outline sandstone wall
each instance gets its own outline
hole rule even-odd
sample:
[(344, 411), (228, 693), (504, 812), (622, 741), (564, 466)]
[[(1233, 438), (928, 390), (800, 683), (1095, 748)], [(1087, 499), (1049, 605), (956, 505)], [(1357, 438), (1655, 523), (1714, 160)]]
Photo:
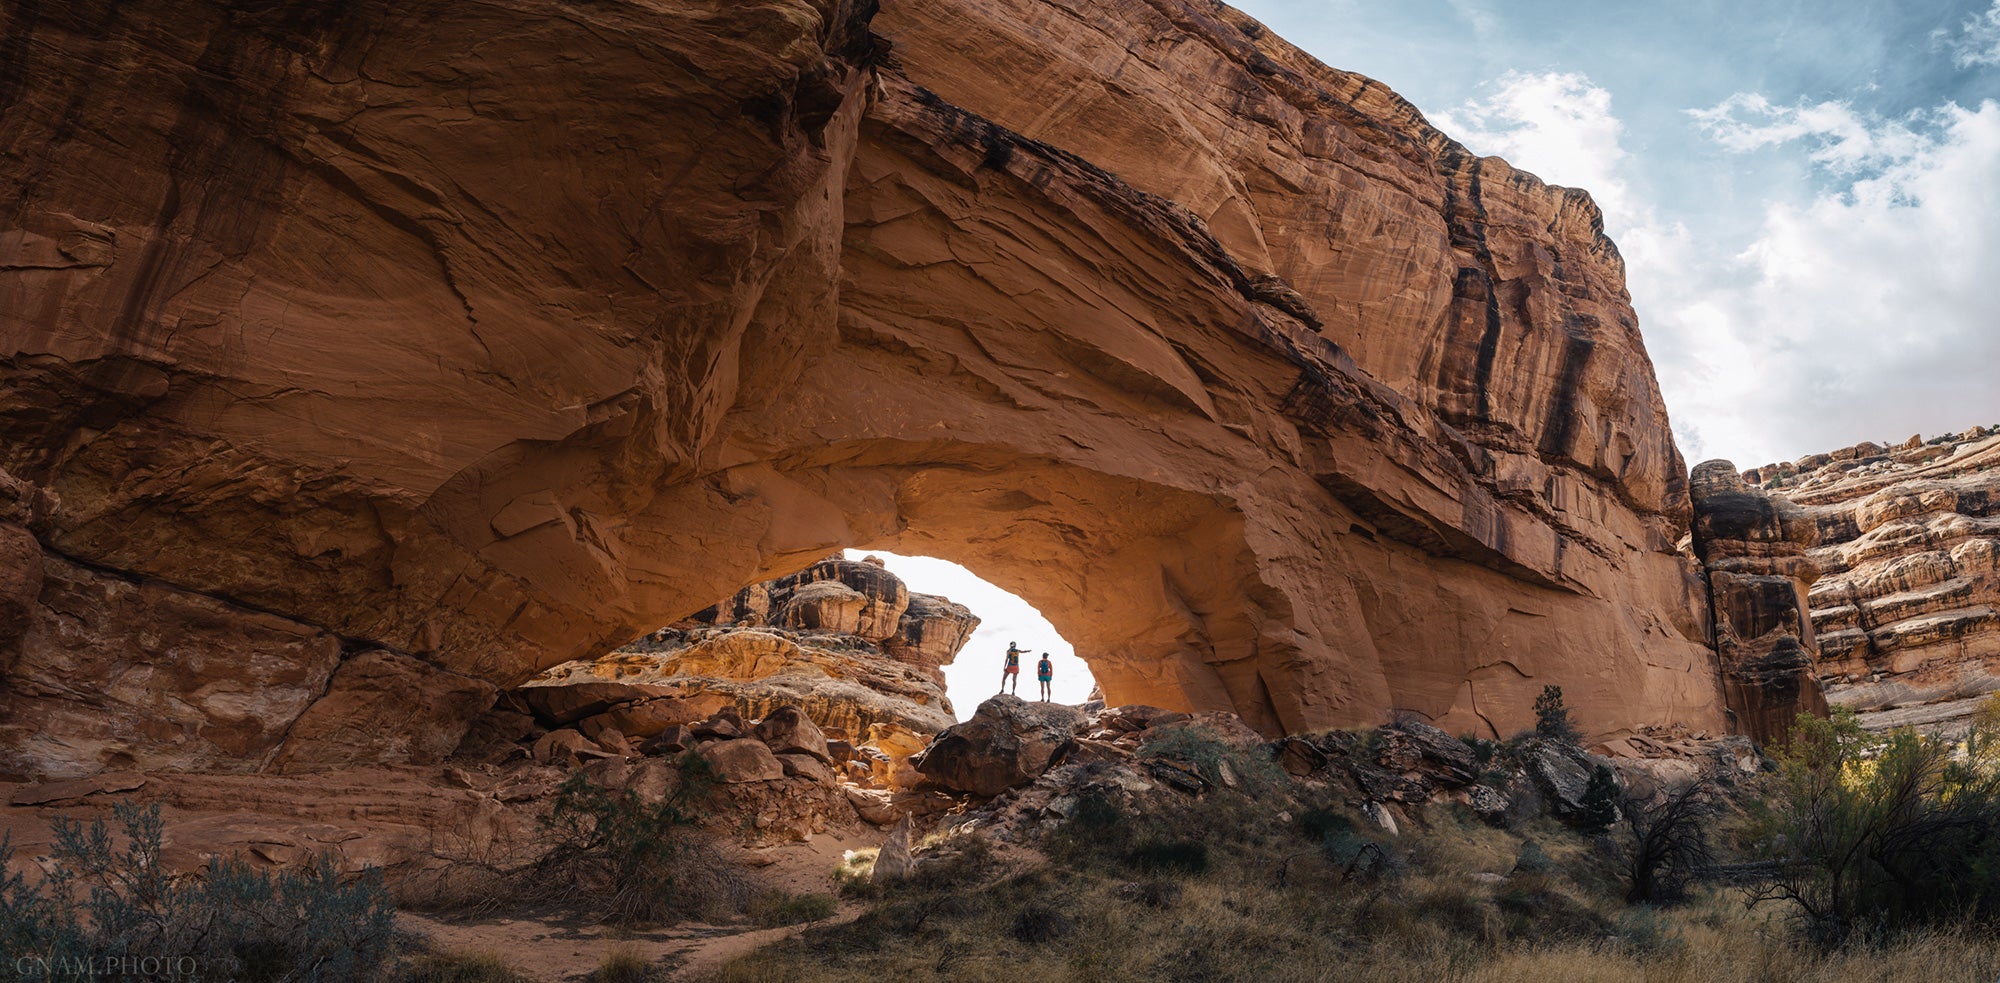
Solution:
[(1373, 722), (1401, 707), (1455, 729), (1505, 733), (1525, 725), (1542, 683), (1558, 682), (1592, 731), (1674, 720), (1720, 729), (1718, 687), (1692, 563), (1672, 548), (1689, 519), (1686, 485), (1610, 244), (1587, 197), (1466, 153), (1378, 83), (1319, 65), (1227, 8), (1205, 2), (835, 2), (587, 5), (552, 18), (541, 4), (103, 2), (0, 11), (0, 193), (12, 217), (0, 240), (0, 465), (61, 499), (34, 539), (68, 561), (277, 617), (338, 640), (342, 659), (376, 648), (441, 672), (509, 686), (853, 544), (954, 558), (1035, 603), (1078, 646), (1113, 702), (1233, 710), (1269, 733)]
[(1872, 726), (1949, 723), (1966, 717), (1986, 695), (2000, 685), (2000, 497), (2000, 427), (1975, 429), (1926, 442), (1914, 437), (1893, 448), (1871, 443), (1758, 469), (1754, 474), (1804, 507), (1817, 525), (1818, 545), (1809, 555), (1825, 573), (1811, 590), (1811, 617), (1818, 636), (1818, 670), (1832, 702), (1857, 709)]
[(1822, 571), (1808, 553), (1818, 540), (1818, 529), (1810, 516), (1792, 501), (1748, 484), (1726, 460), (1700, 463), (1692, 472), (1692, 542), (1708, 582), (1714, 637), (1727, 705), (1739, 730), (1766, 744), (1783, 744), (1800, 712), (1824, 716), (1828, 709), (1815, 669), (1817, 652), (1808, 591)]

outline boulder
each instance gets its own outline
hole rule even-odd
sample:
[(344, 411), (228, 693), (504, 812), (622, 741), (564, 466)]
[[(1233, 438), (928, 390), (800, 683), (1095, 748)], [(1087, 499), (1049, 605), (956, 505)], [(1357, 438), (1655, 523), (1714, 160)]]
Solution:
[(362, 653), (344, 661), (333, 675), (329, 691), (304, 712), (291, 727), (274, 765), (284, 772), (314, 771), (360, 764), (430, 764), (442, 761), (462, 743), (473, 721), (493, 705), (498, 688), (484, 680), (460, 675), (411, 656), (379, 650)]
[(734, 708), (724, 708), (708, 718), (692, 725), (691, 732), (696, 739), (734, 739), (746, 736), (749, 731), (747, 726)]
[(989, 796), (1033, 781), (1047, 770), (1056, 756), (1071, 747), (1083, 719), (1076, 707), (1051, 703), (1028, 703), (1010, 695), (998, 695), (981, 704), (971, 719), (946, 730), (910, 760), (920, 774), (946, 787)]
[(911, 816), (905, 815), (893, 829), (888, 839), (878, 852), (871, 874), (871, 882), (890, 884), (906, 880), (916, 866), (911, 847)]
[(1136, 732), (1145, 730), (1157, 724), (1167, 724), (1190, 719), (1187, 714), (1158, 707), (1142, 705), (1129, 705), (1105, 709), (1096, 715), (1096, 722), (1104, 728), (1120, 732)]
[(591, 717), (584, 718), (583, 728), (588, 734), (592, 725), (614, 727), (629, 737), (648, 738), (656, 736), (675, 726), (692, 724), (710, 718), (723, 709), (732, 707), (732, 702), (725, 694), (702, 693), (685, 698), (666, 696), (655, 697), (617, 705)]
[(782, 707), (773, 711), (755, 726), (754, 732), (756, 737), (778, 754), (795, 752), (812, 756), (826, 763), (832, 762), (828, 743), (818, 727), (797, 707)]
[(642, 750), (649, 754), (676, 754), (695, 746), (696, 742), (691, 730), (685, 726), (673, 726), (652, 737), (642, 744)]
[(1601, 762), (1580, 749), (1551, 741), (1537, 740), (1526, 749), (1526, 772), (1539, 792), (1547, 799), (1552, 811), (1559, 815), (1568, 816), (1581, 810), (1593, 766)]
[(1400, 721), (1381, 727), (1377, 763), (1394, 771), (1422, 771), (1435, 778), (1443, 785), (1453, 787), (1470, 783), (1479, 774), (1476, 755), (1464, 742), (1435, 727), (1416, 721)]
[(768, 747), (760, 741), (750, 738), (720, 741), (702, 746), (698, 753), (708, 760), (714, 770), (717, 780), (725, 784), (735, 784), (785, 778), (785, 769)]
[(821, 785), (830, 786), (838, 784), (838, 779), (832, 768), (825, 760), (808, 754), (790, 753), (780, 753), (775, 756), (781, 764), (784, 774), (790, 776), (805, 777)]
[(531, 757), (537, 764), (550, 765), (560, 765), (572, 762), (579, 755), (602, 756), (604, 750), (574, 729), (565, 728), (548, 732), (536, 740), (531, 750)]
[(892, 792), (878, 789), (865, 789), (847, 786), (845, 793), (856, 812), (862, 819), (879, 826), (895, 822), (905, 814), (893, 806)]

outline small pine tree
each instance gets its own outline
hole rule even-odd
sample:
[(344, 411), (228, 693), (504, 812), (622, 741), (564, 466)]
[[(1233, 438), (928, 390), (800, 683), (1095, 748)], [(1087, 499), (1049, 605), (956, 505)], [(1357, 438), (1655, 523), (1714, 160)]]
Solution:
[(1605, 833), (1620, 817), (1619, 806), (1620, 788), (1614, 773), (1608, 766), (1599, 763), (1592, 771), (1580, 801), (1580, 808), (1575, 820), (1579, 830), (1587, 834)]
[(1536, 717), (1536, 735), (1545, 739), (1571, 744), (1579, 744), (1581, 736), (1571, 719), (1569, 712), (1563, 701), (1561, 687), (1553, 685), (1545, 685), (1534, 705)]

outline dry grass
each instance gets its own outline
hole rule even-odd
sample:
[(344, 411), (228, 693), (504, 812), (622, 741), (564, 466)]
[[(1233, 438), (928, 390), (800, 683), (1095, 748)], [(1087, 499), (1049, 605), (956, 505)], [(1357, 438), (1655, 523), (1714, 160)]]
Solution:
[[(1887, 948), (1822, 951), (1803, 945), (1775, 909), (1746, 909), (1739, 890), (1718, 888), (1699, 890), (1689, 904), (1673, 909), (1629, 908), (1614, 875), (1589, 842), (1552, 823), (1535, 823), (1517, 833), (1492, 829), (1446, 810), (1433, 810), (1428, 829), (1396, 841), (1402, 860), (1391, 873), (1353, 878), (1292, 829), (1221, 803), (1212, 815), (1197, 807), (1170, 818), (1172, 835), (1185, 836), (1205, 826), (1212, 862), (1204, 873), (1146, 873), (1121, 862), (1068, 852), (1066, 863), (940, 880), (882, 893), (872, 910), (850, 924), (820, 928), (742, 957), (714, 974), (717, 981), (993, 980), (1352, 981), (1359, 983), (1546, 983), (1575, 980), (1693, 983), (1930, 980), (1987, 983), (2000, 973), (2000, 938), (1971, 928), (1912, 935)], [(1525, 838), (1533, 838), (1551, 862), (1544, 872), (1508, 875)]]
[(491, 953), (446, 951), (420, 953), (404, 962), (393, 977), (396, 983), (529, 983), (528, 979), (502, 957)]

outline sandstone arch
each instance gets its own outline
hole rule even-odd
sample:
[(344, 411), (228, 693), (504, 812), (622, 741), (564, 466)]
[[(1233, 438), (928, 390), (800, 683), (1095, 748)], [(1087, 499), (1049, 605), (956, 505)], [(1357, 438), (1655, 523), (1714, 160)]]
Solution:
[[(1558, 680), (1594, 731), (1676, 720), (1719, 729), (1719, 696), (1690, 561), (1672, 547), (1687, 525), (1687, 484), (1622, 286), (1622, 267), (1587, 197), (1466, 153), (1389, 92), (1175, 0), (1107, 4), (1089, 22), (1024, 15), (1054, 0), (976, 8), (892, 3), (872, 36), (872, 4), (831, 1), (579, 8), (558, 19), (526, 6), (359, 3), (277, 12), (212, 0), (10, 12), (1, 31), (29, 61), (0, 91), (0, 190), (14, 221), (0, 242), (0, 466), (61, 502), (4, 513), (74, 578), (127, 580), (293, 625), (311, 644), (292, 687), (307, 695), (360, 653), (386, 651), (425, 671), (507, 685), (852, 544), (952, 556), (977, 545), (995, 582), (1055, 608), (1115, 698), (1233, 707), (1268, 732), (1371, 722), (1399, 707), (1466, 731), (1518, 728), (1543, 680)], [(181, 746), (232, 711), (142, 689), (117, 699), (42, 685), (71, 631), (45, 605), (4, 647), (32, 649), (4, 699), (14, 735), (56, 703), (135, 721), (124, 741)], [(961, 17), (1017, 25), (993, 55), (998, 77), (1069, 79), (1093, 111), (1031, 119), (1019, 97), (976, 107), (963, 51), (940, 40)], [(1202, 66), (1204, 86), (1173, 88), (1172, 59), (1154, 59), (1117, 92), (1093, 83), (1097, 51), (1146, 51), (1162, 37)], [(1135, 160), (1101, 119), (1173, 121), (1181, 167)], [(171, 760), (256, 767), (286, 738), (280, 725), (254, 740)], [(102, 764), (81, 751), (9, 766), (45, 770)], [(1075, 572), (1073, 593), (1036, 576), (1046, 564)], [(1015, 532), (996, 548), (983, 516), (1005, 516)]]

